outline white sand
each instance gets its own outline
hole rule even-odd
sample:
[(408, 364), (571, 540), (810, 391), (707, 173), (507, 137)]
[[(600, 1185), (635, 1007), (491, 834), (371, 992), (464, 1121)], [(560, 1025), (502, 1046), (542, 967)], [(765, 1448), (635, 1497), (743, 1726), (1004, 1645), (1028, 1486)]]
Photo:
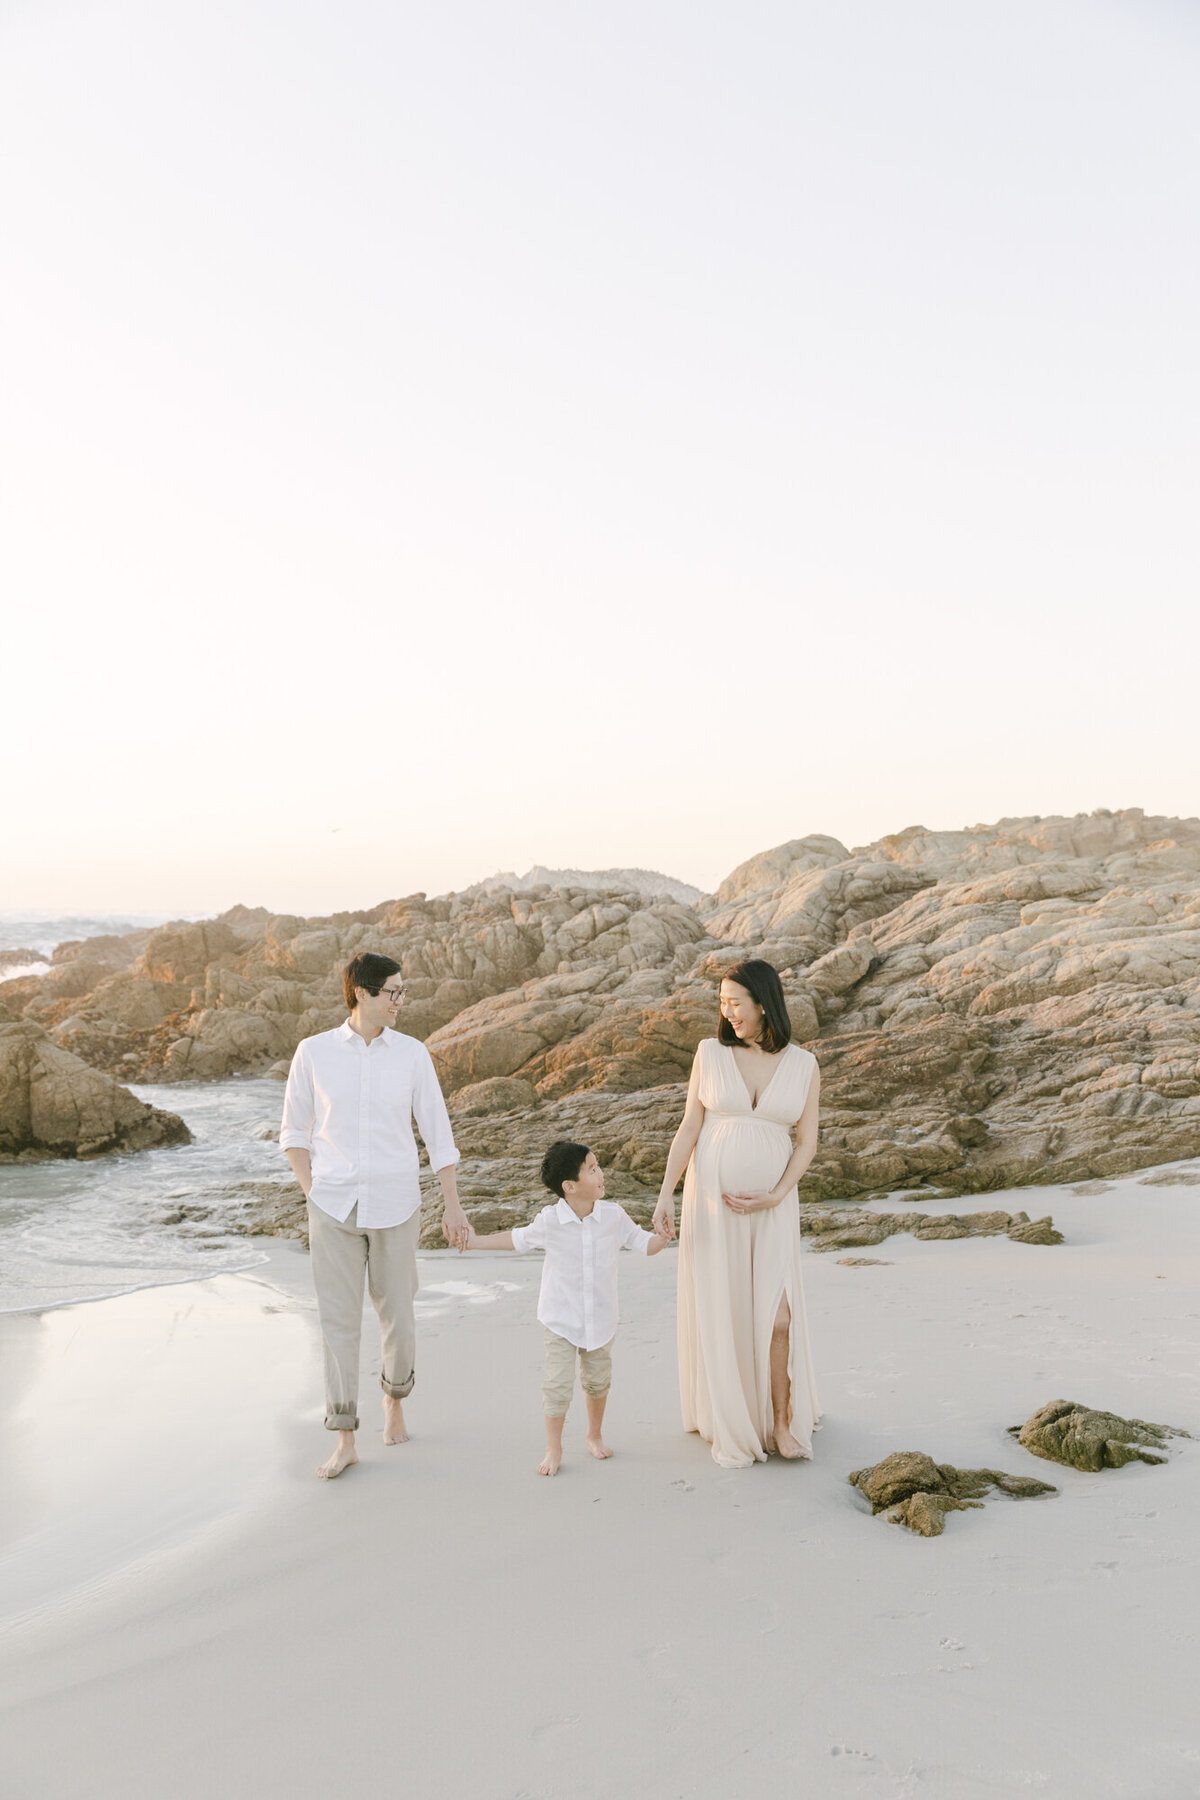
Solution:
[[(605, 1466), (585, 1458), (577, 1400), (562, 1476), (539, 1480), (537, 1258), (440, 1254), (424, 1259), (423, 1331), (410, 1446), (382, 1448), (369, 1377), (362, 1464), (330, 1486), (309, 1473), (326, 1448), (306, 1260), (292, 1245), (275, 1246), (266, 1270), (0, 1322), (2, 1506), (0, 1701), (3, 1800), (192, 1800), (389, 1794), (493, 1800), (593, 1797), (946, 1797), (1039, 1793), (1068, 1800), (1192, 1800), (1199, 1793), (1200, 1445), (1181, 1441), (1168, 1464), (1086, 1476), (1031, 1458), (1003, 1430), (1057, 1395), (1200, 1430), (1200, 1190), (1128, 1183), (1098, 1197), (1024, 1193), (977, 1203), (1052, 1212), (1070, 1239), (1063, 1248), (893, 1239), (870, 1252), (889, 1266), (847, 1269), (830, 1256), (807, 1258), (808, 1294), (826, 1417), (814, 1464), (722, 1472), (677, 1423), (672, 1256), (623, 1263), (623, 1310)], [(950, 1515), (944, 1537), (927, 1542), (868, 1514), (845, 1474), (902, 1447), (1055, 1480), (1058, 1496)]]

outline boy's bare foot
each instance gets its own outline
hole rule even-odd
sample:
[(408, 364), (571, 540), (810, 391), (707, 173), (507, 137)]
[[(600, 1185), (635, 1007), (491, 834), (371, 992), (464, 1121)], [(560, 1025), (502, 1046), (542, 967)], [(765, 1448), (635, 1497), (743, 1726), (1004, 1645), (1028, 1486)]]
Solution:
[(385, 1395), (383, 1399), (384, 1424), (383, 1429), (383, 1443), (389, 1446), (409, 1442), (409, 1435), (404, 1418), (402, 1400)]
[(787, 1426), (777, 1421), (774, 1433), (776, 1450), (781, 1457), (790, 1460), (803, 1460), (806, 1454)]
[(352, 1437), (349, 1442), (340, 1442), (328, 1460), (314, 1471), (318, 1477), (327, 1480), (335, 1479), (347, 1468), (358, 1461)]
[(601, 1437), (587, 1436), (586, 1441), (587, 1449), (592, 1456), (598, 1460), (606, 1460), (613, 1455), (612, 1450), (606, 1446)]
[(548, 1448), (546, 1453), (537, 1470), (540, 1475), (547, 1476), (555, 1476), (560, 1468), (562, 1457), (561, 1449)]

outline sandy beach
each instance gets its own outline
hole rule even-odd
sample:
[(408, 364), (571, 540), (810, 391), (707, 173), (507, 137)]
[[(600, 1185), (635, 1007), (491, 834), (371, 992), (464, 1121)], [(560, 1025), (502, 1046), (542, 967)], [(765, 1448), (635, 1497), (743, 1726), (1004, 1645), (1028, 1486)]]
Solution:
[[(996, 1239), (882, 1244), (876, 1267), (806, 1256), (807, 1293), (826, 1416), (813, 1464), (723, 1472), (678, 1425), (674, 1346), (674, 1256), (625, 1260), (607, 1465), (586, 1458), (577, 1400), (560, 1478), (541, 1480), (536, 1256), (425, 1254), (411, 1444), (385, 1450), (377, 1433), (368, 1360), (361, 1465), (330, 1486), (311, 1476), (323, 1449), (315, 1318), (304, 1252), (279, 1243), (262, 1269), (2, 1320), (4, 1494), (0, 1674), (5, 1800), (141, 1800), (400, 1793), (496, 1800), (615, 1796), (977, 1797), (1014, 1794), (1186, 1800), (1200, 1792), (1200, 1738), (1193, 1707), (1200, 1626), (1200, 1445), (1179, 1440), (1167, 1465), (1084, 1475), (1030, 1457), (1004, 1431), (1053, 1396), (1200, 1429), (1197, 1190), (1126, 1181), (1099, 1195), (1024, 1190), (988, 1203), (1053, 1213), (1068, 1242), (1048, 1249)], [(869, 1514), (846, 1474), (904, 1448), (1055, 1481), (1057, 1496), (951, 1515), (943, 1537), (926, 1541)]]

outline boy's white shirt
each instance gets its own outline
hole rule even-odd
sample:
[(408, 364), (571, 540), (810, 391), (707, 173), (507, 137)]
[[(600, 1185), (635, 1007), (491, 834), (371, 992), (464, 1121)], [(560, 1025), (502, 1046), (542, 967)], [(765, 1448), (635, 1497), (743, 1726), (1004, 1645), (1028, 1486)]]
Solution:
[(589, 1215), (581, 1219), (564, 1199), (543, 1209), (529, 1225), (512, 1229), (513, 1249), (543, 1249), (545, 1253), (537, 1313), (538, 1321), (579, 1349), (594, 1350), (608, 1343), (615, 1333), (618, 1321), (617, 1256), (623, 1247), (646, 1254), (652, 1235), (637, 1225), (617, 1202), (597, 1201)]

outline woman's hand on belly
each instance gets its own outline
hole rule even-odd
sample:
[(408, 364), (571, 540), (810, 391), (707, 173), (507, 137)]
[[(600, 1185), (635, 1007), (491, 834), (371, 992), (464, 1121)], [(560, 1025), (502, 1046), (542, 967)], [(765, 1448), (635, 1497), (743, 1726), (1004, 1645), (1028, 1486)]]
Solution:
[(734, 1193), (723, 1193), (722, 1198), (727, 1207), (739, 1214), (749, 1214), (760, 1211), (773, 1209), (781, 1203), (783, 1196), (776, 1197), (769, 1192), (738, 1192)]

